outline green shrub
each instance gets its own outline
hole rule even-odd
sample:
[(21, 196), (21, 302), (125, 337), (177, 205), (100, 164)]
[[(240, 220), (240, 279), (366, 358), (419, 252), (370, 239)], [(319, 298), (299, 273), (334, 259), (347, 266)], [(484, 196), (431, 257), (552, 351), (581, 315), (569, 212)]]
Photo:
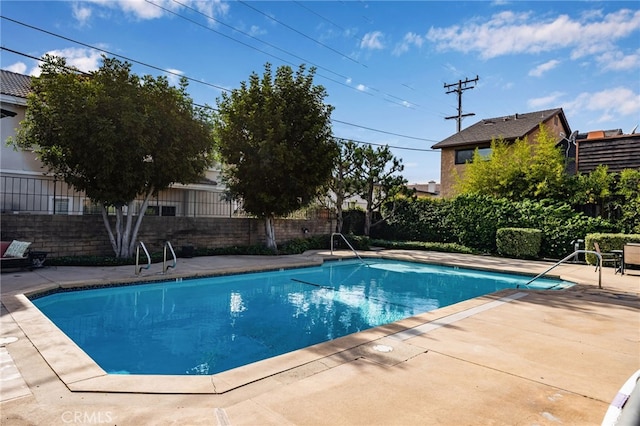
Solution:
[(543, 233), (540, 257), (560, 259), (573, 252), (572, 241), (576, 239), (584, 239), (588, 233), (597, 232), (611, 232), (616, 230), (615, 226), (601, 218), (593, 218), (573, 210), (568, 204), (555, 202), (550, 200), (536, 201), (527, 200), (515, 203), (517, 210), (516, 217), (513, 221), (511, 227), (533, 228), (540, 229)]
[(454, 242), (485, 252), (496, 252), (496, 235), (497, 229), (509, 226), (518, 226), (512, 222), (515, 215), (516, 209), (513, 203), (505, 199), (497, 199), (489, 196), (479, 195), (461, 195), (450, 201), (448, 207), (444, 213), (445, 225), (455, 238)]
[[(585, 239), (585, 250), (595, 251), (594, 242), (598, 242), (601, 252), (605, 253), (614, 250), (622, 250), (625, 243), (640, 243), (640, 234), (605, 233), (595, 233), (591, 234), (588, 234)], [(585, 257), (588, 264), (595, 265), (597, 261), (595, 254), (587, 253)]]
[(472, 249), (456, 243), (423, 242), (417, 241), (394, 241), (373, 239), (371, 241), (371, 245), (381, 247), (388, 249), (403, 249), (416, 250), (433, 251), (457, 253), (475, 254), (477, 252)]
[(451, 199), (433, 199), (401, 200), (397, 202), (394, 217), (388, 221), (389, 228), (385, 234), (385, 239), (403, 241), (424, 241), (444, 243), (457, 243), (480, 252), (497, 253), (496, 231), (501, 228), (532, 228), (541, 230), (543, 234), (539, 256), (558, 259), (565, 257), (573, 251), (572, 241), (576, 239), (584, 239), (586, 234), (597, 232), (618, 232), (619, 228), (603, 218), (592, 218), (574, 210), (568, 204), (550, 200), (536, 201), (527, 200), (516, 202), (505, 199), (498, 199), (488, 196), (467, 194)]
[(536, 258), (540, 251), (542, 239), (542, 231), (538, 229), (526, 228), (499, 228), (496, 234), (496, 244), (498, 253), (505, 256), (526, 259)]

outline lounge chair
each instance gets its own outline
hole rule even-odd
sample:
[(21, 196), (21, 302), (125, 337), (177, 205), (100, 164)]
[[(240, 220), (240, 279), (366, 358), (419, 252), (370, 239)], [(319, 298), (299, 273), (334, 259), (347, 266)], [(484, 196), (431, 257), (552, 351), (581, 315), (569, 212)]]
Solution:
[(31, 243), (14, 240), (12, 241), (2, 241), (0, 246), (1, 252), (0, 263), (2, 270), (9, 269), (22, 269), (30, 266), (29, 252), (28, 248)]
[(601, 252), (598, 242), (594, 242), (594, 249), (601, 257), (601, 265), (596, 264), (596, 272), (599, 266), (606, 266), (606, 264), (613, 264), (616, 274), (620, 270), (621, 266), (621, 253), (607, 252)]

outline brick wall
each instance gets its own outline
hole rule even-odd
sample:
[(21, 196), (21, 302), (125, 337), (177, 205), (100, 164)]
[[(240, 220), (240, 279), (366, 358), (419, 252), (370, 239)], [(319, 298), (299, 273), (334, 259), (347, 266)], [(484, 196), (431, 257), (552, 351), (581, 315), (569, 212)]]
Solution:
[[(101, 215), (74, 216), (70, 215), (28, 215), (2, 214), (1, 219), (1, 237), (3, 241), (15, 239), (32, 242), (31, 249), (48, 251), (52, 257), (87, 255), (110, 256), (113, 252)], [(216, 248), (259, 244), (266, 241), (263, 220), (248, 218), (201, 218), (179, 217), (144, 217), (137, 240), (143, 241), (151, 253), (161, 251), (165, 240), (170, 242), (176, 250), (185, 245), (192, 245), (197, 248)], [(278, 243), (305, 236), (327, 234), (333, 231), (332, 222), (326, 219), (284, 219), (275, 221), (275, 232)], [(308, 229), (308, 233), (304, 234), (302, 228)]]

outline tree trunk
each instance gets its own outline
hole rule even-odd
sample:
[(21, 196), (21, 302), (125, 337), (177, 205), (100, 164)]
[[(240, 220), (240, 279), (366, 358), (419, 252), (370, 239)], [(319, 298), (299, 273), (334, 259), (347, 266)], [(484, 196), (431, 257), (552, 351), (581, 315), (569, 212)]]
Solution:
[(372, 219), (372, 213), (373, 213), (371, 209), (367, 208), (365, 214), (364, 233), (365, 237), (370, 235), (370, 231)]
[[(152, 194), (151, 192), (146, 195), (138, 215), (134, 215), (134, 202), (129, 202), (126, 220), (126, 227), (123, 220), (124, 216), (123, 211), (123, 206), (116, 206), (116, 214), (115, 231), (111, 226), (106, 208), (103, 204), (101, 210), (103, 221), (109, 237), (110, 242), (116, 258), (128, 258), (133, 256), (140, 226), (150, 200)], [(134, 216), (136, 216), (135, 225), (132, 227)]]
[(372, 181), (368, 181), (367, 184), (366, 210), (365, 212), (364, 235), (369, 237), (371, 225), (373, 210), (374, 184)]
[(342, 229), (344, 220), (343, 215), (343, 201), (344, 200), (339, 197), (337, 197), (335, 208), (336, 208), (336, 225), (335, 232), (340, 233), (342, 233)]
[(274, 222), (273, 224), (274, 219), (273, 216), (266, 216), (265, 219), (265, 223), (266, 243), (267, 247), (277, 253), (277, 245), (275, 237)]

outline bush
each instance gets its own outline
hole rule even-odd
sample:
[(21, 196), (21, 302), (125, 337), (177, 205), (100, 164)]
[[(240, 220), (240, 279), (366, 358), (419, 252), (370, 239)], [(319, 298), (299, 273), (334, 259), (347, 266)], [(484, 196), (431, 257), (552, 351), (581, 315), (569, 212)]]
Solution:
[[(622, 250), (625, 243), (640, 243), (640, 234), (603, 233), (595, 233), (591, 234), (588, 234), (585, 239), (585, 249), (588, 250), (594, 251), (594, 242), (598, 242), (601, 252), (605, 253), (614, 250)], [(595, 265), (597, 262), (595, 254), (587, 253), (585, 257), (588, 264)]]
[(538, 229), (526, 228), (499, 228), (496, 234), (496, 244), (498, 253), (505, 256), (526, 259), (537, 258), (540, 251), (542, 238), (542, 231)]
[(452, 199), (418, 199), (414, 201), (406, 200), (397, 202), (395, 216), (389, 220), (389, 227), (384, 238), (391, 240), (408, 241), (424, 241), (444, 243), (456, 243), (480, 252), (497, 253), (496, 231), (501, 228), (534, 228), (542, 231), (542, 239), (539, 257), (560, 259), (573, 252), (572, 241), (579, 238), (584, 239), (586, 234), (597, 232), (619, 232), (618, 228), (602, 218), (593, 218), (573, 210), (570, 205), (549, 200), (537, 201), (526, 200), (517, 202), (480, 195), (465, 194)]
[(540, 229), (543, 233), (540, 257), (560, 259), (573, 252), (572, 241), (579, 238), (584, 239), (588, 233), (599, 232), (609, 232), (616, 231), (615, 227), (607, 221), (600, 218), (593, 218), (573, 210), (568, 204), (555, 202), (548, 200), (539, 202), (526, 200), (515, 204), (517, 209), (516, 215), (518, 219), (513, 221), (512, 227), (532, 228)]
[(401, 249), (416, 250), (433, 251), (457, 253), (474, 254), (477, 252), (472, 249), (456, 243), (423, 242), (415, 241), (399, 241), (377, 240), (375, 239), (371, 241), (371, 245), (391, 249)]
[(445, 225), (455, 238), (454, 242), (485, 252), (496, 252), (496, 233), (499, 228), (518, 225), (512, 221), (517, 217), (515, 204), (505, 199), (497, 199), (489, 196), (473, 195), (461, 195), (450, 201), (448, 207), (444, 213)]
[(454, 237), (451, 232), (446, 223), (446, 219), (448, 202), (446, 200), (427, 198), (419, 198), (414, 200), (406, 199), (401, 199), (396, 201), (395, 212), (393, 216), (387, 221), (388, 225), (385, 234), (381, 239), (404, 241), (425, 241), (446, 243), (454, 241)]

